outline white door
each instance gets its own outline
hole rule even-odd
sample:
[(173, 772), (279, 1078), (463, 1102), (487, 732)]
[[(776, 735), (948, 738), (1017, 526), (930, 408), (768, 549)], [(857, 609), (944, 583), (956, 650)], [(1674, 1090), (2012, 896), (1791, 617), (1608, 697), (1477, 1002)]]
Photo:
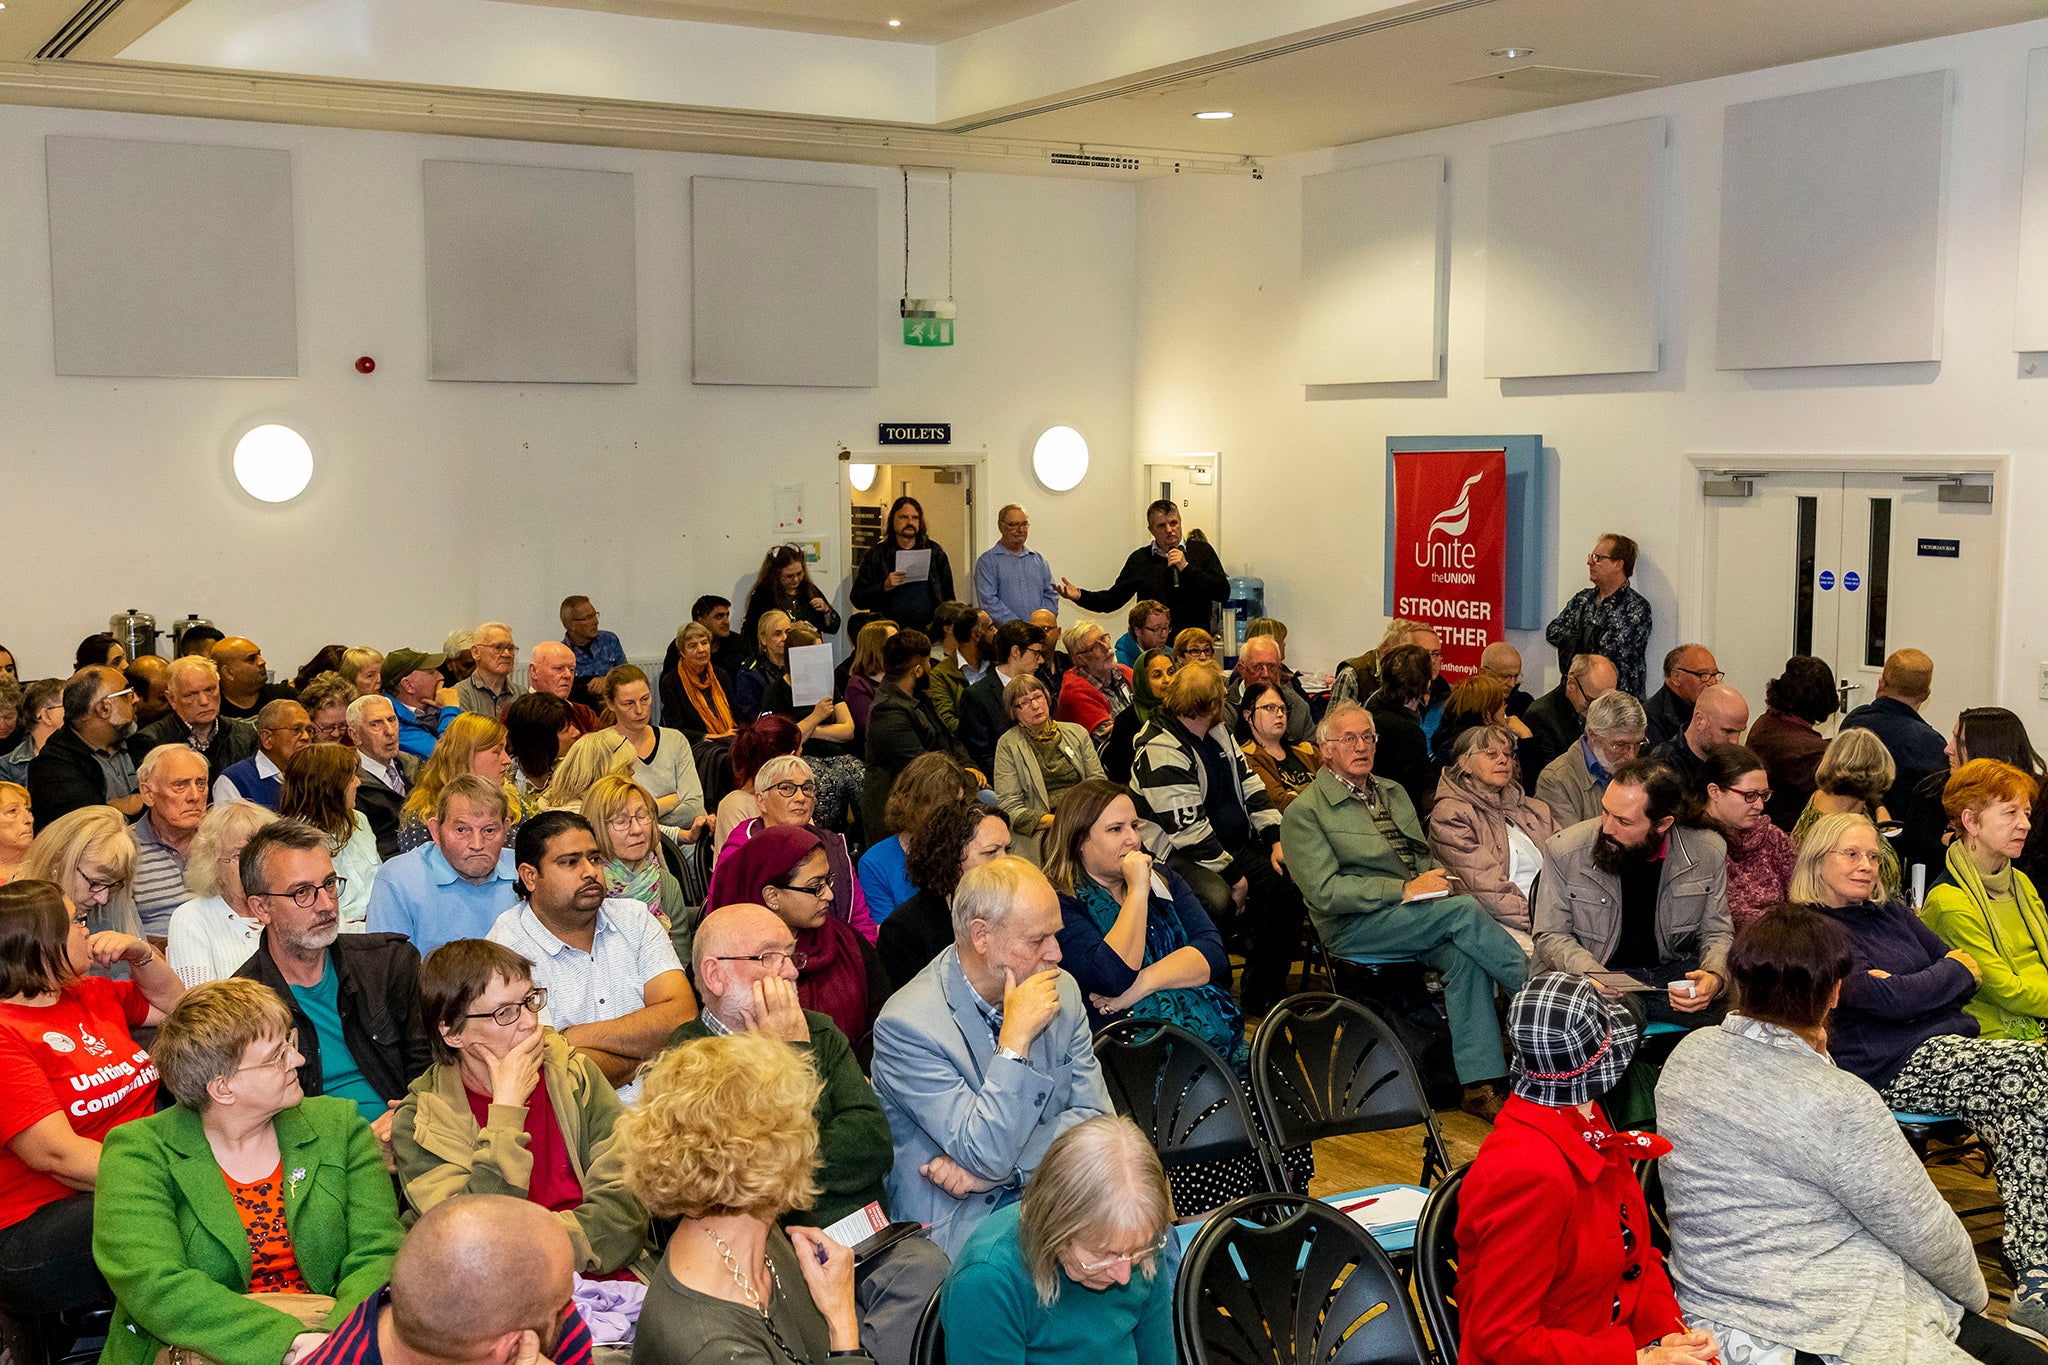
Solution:
[(1832, 665), (1850, 708), (1872, 699), (1886, 654), (1903, 647), (1919, 647), (1935, 660), (1934, 694), (1923, 714), (1946, 734), (1960, 708), (1994, 701), (1998, 529), (1989, 504), (1940, 502), (1939, 481), (1898, 474), (1811, 472), (1759, 475), (1747, 497), (1707, 497), (1703, 576), (1707, 591), (1701, 640), (1713, 650), (1728, 682), (1749, 699), (1752, 715), (1761, 714), (1765, 684), (1795, 652), (1816, 655)]
[(1216, 462), (1213, 456), (1149, 457), (1144, 465), (1145, 505), (1163, 498), (1170, 499), (1180, 506), (1184, 534), (1199, 529), (1220, 554)]

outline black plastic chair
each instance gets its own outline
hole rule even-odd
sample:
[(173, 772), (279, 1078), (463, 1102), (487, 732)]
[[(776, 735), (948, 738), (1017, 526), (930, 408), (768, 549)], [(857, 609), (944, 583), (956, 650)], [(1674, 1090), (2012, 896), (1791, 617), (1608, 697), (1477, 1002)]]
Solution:
[[(1108, 1025), (1095, 1035), (1094, 1046), (1115, 1111), (1131, 1119), (1149, 1137), (1164, 1166), (1168, 1168), (1253, 1156), (1270, 1192), (1287, 1188), (1267, 1147), (1255, 1113), (1229, 1063), (1204, 1041), (1173, 1024), (1124, 1018)], [(1207, 1210), (1184, 1210), (1191, 1217)]]
[(1197, 1234), (1183, 1259), (1174, 1292), (1174, 1327), (1179, 1360), (1189, 1365), (1429, 1365), (1431, 1354), (1397, 1271), (1386, 1255), (1356, 1222), (1327, 1204), (1300, 1196), (1256, 1193), (1223, 1206)]
[(1423, 1319), (1434, 1344), (1438, 1359), (1446, 1365), (1453, 1365), (1458, 1355), (1459, 1323), (1456, 1290), (1458, 1249), (1455, 1235), (1462, 1182), (1470, 1163), (1448, 1174), (1432, 1191), (1419, 1216), (1413, 1263), (1414, 1283)]
[(1631, 1163), (1644, 1197), (1651, 1224), (1650, 1233), (1651, 1242), (1661, 1254), (1667, 1257), (1671, 1255), (1672, 1244), (1666, 1200), (1661, 1181), (1661, 1167), (1655, 1158), (1647, 1158)]
[(11, 1344), (19, 1350), (17, 1365), (90, 1365), (98, 1360), (112, 1319), (112, 1304), (103, 1303), (43, 1315), (25, 1316), (12, 1320)]
[(921, 1314), (915, 1331), (910, 1365), (945, 1365), (944, 1337), (940, 1314), (941, 1290), (935, 1292)]
[(1252, 1043), (1251, 1078), (1260, 1118), (1273, 1145), (1281, 1151), (1327, 1137), (1419, 1126), (1425, 1129), (1420, 1185), (1427, 1189), (1452, 1168), (1438, 1124), (1417, 1077), (1414, 1062), (1386, 1022), (1357, 1003), (1331, 994), (1307, 993), (1286, 998), (1265, 1017)]

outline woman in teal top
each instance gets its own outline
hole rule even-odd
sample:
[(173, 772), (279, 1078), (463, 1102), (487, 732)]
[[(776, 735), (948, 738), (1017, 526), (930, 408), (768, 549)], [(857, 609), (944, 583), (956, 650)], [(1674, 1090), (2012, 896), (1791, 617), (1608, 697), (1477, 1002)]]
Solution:
[(95, 1208), (94, 1255), (117, 1301), (101, 1365), (148, 1365), (163, 1347), (185, 1347), (220, 1365), (292, 1365), (388, 1280), (401, 1237), (393, 1188), (371, 1129), (348, 1099), (302, 1096), (293, 1017), (275, 991), (255, 981), (231, 979), (194, 986), (165, 1019), (151, 1053), (177, 1106), (112, 1130), (101, 1155)]
[(1020, 1201), (987, 1216), (964, 1243), (941, 1292), (940, 1309), (948, 1365), (1175, 1365), (1171, 1302), (1179, 1254), (1173, 1236), (1173, 1209), (1162, 1167), (1149, 1142), (1127, 1118), (1105, 1115), (1078, 1124), (1052, 1143)]

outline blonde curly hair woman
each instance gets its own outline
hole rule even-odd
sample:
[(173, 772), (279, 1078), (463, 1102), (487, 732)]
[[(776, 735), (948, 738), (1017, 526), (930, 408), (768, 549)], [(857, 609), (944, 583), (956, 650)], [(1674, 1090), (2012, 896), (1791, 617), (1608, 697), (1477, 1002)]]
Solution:
[(776, 1226), (783, 1215), (810, 1207), (817, 1197), (818, 1133), (813, 1111), (823, 1086), (805, 1054), (766, 1034), (746, 1033), (698, 1040), (667, 1051), (643, 1075), (641, 1101), (619, 1121), (628, 1185), (653, 1215), (680, 1220), (652, 1280), (639, 1318), (635, 1354), (671, 1365), (737, 1361), (824, 1365), (827, 1358), (872, 1361), (860, 1344), (851, 1253), (813, 1228)]

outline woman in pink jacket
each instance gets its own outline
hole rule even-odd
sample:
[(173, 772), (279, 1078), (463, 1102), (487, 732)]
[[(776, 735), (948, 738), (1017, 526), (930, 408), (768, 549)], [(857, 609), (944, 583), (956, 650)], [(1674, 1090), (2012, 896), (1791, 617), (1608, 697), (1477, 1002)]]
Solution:
[(1544, 845), (1557, 828), (1546, 803), (1526, 795), (1515, 775), (1515, 736), (1503, 726), (1485, 725), (1468, 728), (1454, 742), (1450, 766), (1442, 772), (1427, 824), (1429, 843), (1438, 860), (1462, 885), (1453, 887), (1473, 896), (1529, 953), (1533, 948), (1530, 891), (1542, 865)]

